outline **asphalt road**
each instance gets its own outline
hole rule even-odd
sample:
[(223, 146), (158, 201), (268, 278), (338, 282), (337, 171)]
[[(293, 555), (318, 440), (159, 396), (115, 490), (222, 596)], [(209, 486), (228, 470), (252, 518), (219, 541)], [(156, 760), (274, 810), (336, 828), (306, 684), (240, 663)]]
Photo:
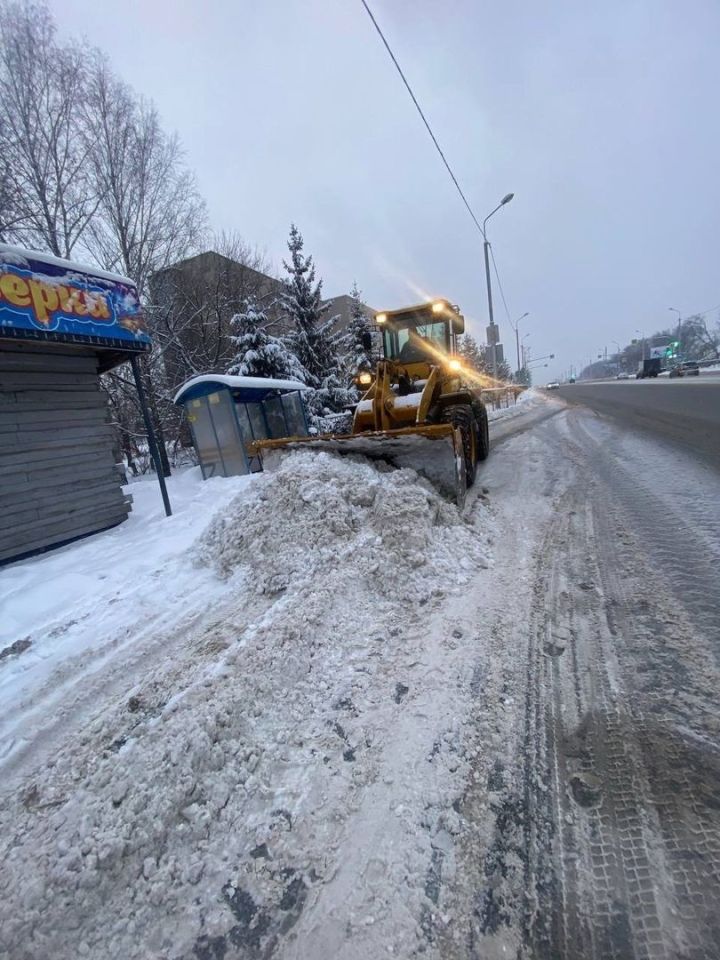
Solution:
[(582, 404), (603, 415), (610, 416), (626, 427), (645, 430), (698, 456), (720, 470), (720, 377), (706, 377), (695, 378), (642, 380), (579, 383), (562, 385), (555, 394), (571, 404)]

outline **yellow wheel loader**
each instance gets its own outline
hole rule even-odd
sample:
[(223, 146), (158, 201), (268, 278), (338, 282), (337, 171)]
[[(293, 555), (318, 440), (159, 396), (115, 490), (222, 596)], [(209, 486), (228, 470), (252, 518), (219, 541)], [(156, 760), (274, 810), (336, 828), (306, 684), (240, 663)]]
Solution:
[(383, 359), (379, 361), (375, 372), (363, 371), (356, 378), (359, 388), (365, 391), (355, 409), (350, 433), (256, 441), (252, 446), (264, 459), (271, 451), (302, 444), (347, 453), (356, 453), (416, 470), (463, 506), (467, 488), (474, 482), (478, 462), (486, 459), (489, 452), (488, 413), (481, 398), (481, 387), (489, 385), (489, 380), (476, 372), (465, 368), (457, 354), (457, 337), (464, 332), (464, 319), (458, 308), (446, 300), (440, 300), (376, 314), (375, 320), (383, 342)]

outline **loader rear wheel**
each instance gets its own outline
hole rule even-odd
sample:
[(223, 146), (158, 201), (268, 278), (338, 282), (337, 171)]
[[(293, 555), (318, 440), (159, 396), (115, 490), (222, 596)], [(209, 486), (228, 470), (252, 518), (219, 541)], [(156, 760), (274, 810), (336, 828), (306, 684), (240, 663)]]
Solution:
[(466, 470), (466, 481), (467, 487), (471, 487), (475, 479), (479, 448), (478, 441), (478, 432), (475, 427), (475, 419), (470, 405), (458, 405), (447, 406), (442, 412), (442, 422), (449, 423), (460, 430), (462, 436), (463, 448)]

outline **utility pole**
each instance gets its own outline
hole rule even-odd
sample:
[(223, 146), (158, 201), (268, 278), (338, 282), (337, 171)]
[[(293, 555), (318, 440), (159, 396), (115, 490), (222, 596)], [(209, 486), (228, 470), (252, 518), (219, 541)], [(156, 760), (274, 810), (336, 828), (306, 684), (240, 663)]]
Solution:
[(485, 235), (484, 242), (484, 255), (488, 305), (489, 322), (488, 335), (488, 343), (491, 353), (491, 372), (494, 379), (497, 375), (496, 348), (497, 329), (494, 323), (491, 283), (489, 260), (489, 243)]
[(499, 338), (498, 329), (494, 322), (489, 257), (489, 250), (490, 246), (487, 236), (486, 225), (488, 220), (503, 206), (510, 202), (514, 198), (514, 193), (508, 193), (484, 220), (482, 230), (484, 241), (484, 255), (488, 301), (489, 323), (487, 330), (487, 341), (491, 351), (491, 367), (493, 379), (497, 377), (496, 346)]

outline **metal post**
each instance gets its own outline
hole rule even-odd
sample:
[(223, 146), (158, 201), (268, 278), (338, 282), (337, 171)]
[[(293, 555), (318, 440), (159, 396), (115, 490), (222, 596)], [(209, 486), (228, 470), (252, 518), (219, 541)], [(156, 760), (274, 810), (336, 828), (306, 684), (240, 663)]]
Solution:
[(517, 367), (518, 373), (522, 369), (520, 363), (520, 356), (519, 333), (519, 321), (518, 321), (515, 328), (516, 338), (517, 362), (518, 366)]
[[(492, 298), (490, 270), (489, 263), (489, 243), (485, 237), (484, 244), (484, 255), (488, 303), (489, 319), (489, 323), (490, 327), (495, 327), (494, 322)], [(497, 376), (496, 353), (495, 341), (491, 345), (491, 371), (494, 378)]]
[(161, 491), (166, 516), (172, 516), (172, 511), (166, 487), (164, 474), (147, 404), (137, 356), (133, 355), (131, 359), (131, 365), (146, 428), (150, 450)]

